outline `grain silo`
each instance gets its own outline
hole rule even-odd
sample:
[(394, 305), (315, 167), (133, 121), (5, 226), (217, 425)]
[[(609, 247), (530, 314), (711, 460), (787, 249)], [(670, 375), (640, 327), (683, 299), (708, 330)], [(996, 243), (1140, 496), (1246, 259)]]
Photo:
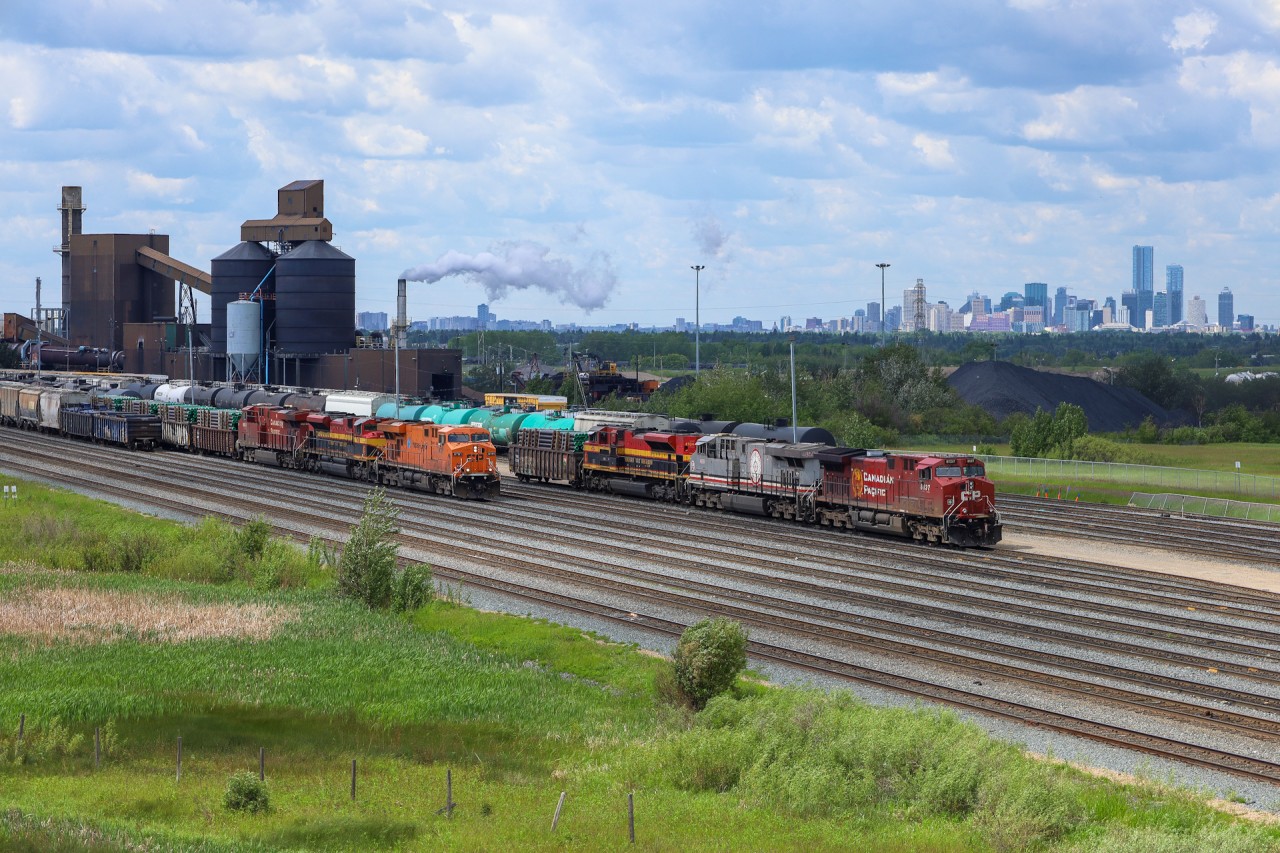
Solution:
[(355, 260), (327, 242), (313, 240), (304, 242), (276, 260), (275, 275), (276, 312), (274, 340), (278, 352), (288, 354), (323, 354), (347, 351), (354, 343), (355, 291)]

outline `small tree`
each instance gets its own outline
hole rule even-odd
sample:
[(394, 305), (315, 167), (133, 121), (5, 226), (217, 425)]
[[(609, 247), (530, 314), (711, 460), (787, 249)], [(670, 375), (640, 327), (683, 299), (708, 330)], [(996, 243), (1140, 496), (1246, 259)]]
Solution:
[(673, 658), (676, 686), (694, 708), (701, 709), (713, 697), (731, 688), (746, 665), (747, 632), (738, 622), (720, 617), (701, 621), (689, 627), (680, 637)]
[(362, 601), (370, 607), (381, 608), (388, 606), (391, 602), (398, 546), (393, 538), (399, 532), (398, 523), (399, 508), (387, 500), (384, 490), (378, 488), (370, 491), (365, 498), (361, 517), (342, 552), (338, 565), (337, 586), (342, 595)]

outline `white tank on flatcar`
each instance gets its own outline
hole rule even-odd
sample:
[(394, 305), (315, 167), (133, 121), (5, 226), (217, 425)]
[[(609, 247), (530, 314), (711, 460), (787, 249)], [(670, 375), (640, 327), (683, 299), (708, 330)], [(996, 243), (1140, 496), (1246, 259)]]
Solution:
[(328, 394), (325, 399), (324, 411), (328, 414), (344, 414), (362, 417), (372, 417), (382, 405), (395, 403), (395, 395), (375, 392), (349, 391), (342, 391)]
[(671, 428), (671, 419), (668, 415), (595, 409), (586, 409), (573, 413), (574, 430), (580, 432), (588, 432), (601, 425), (615, 425), (628, 427), (634, 430), (655, 431), (665, 431)]
[(190, 403), (191, 387), (189, 383), (177, 384), (170, 383), (161, 385), (155, 392), (153, 399), (159, 403)]

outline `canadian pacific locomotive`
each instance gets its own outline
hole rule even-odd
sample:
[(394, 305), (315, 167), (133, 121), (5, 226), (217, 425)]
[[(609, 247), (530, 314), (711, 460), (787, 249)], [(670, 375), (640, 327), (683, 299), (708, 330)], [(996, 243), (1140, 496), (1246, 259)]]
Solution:
[(604, 426), (585, 436), (538, 430), (521, 430), (511, 448), (511, 471), (522, 481), (564, 482), (579, 488), (619, 493), (833, 527), (888, 533), (923, 541), (967, 547), (990, 547), (1000, 541), (1002, 526), (994, 503), (995, 490), (980, 461), (971, 457), (886, 453), (818, 444), (765, 441), (724, 434), (694, 435)]

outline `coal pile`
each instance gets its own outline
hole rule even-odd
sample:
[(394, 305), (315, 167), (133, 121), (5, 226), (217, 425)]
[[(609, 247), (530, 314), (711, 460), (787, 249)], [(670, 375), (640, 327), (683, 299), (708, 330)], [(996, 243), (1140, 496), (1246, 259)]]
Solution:
[(983, 409), (1000, 420), (1016, 411), (1032, 416), (1038, 407), (1051, 413), (1063, 402), (1080, 406), (1087, 416), (1090, 432), (1119, 432), (1139, 425), (1149, 415), (1160, 426), (1174, 420), (1169, 412), (1133, 389), (1103, 384), (1088, 378), (1037, 371), (1005, 362), (967, 362), (947, 379), (962, 399)]

